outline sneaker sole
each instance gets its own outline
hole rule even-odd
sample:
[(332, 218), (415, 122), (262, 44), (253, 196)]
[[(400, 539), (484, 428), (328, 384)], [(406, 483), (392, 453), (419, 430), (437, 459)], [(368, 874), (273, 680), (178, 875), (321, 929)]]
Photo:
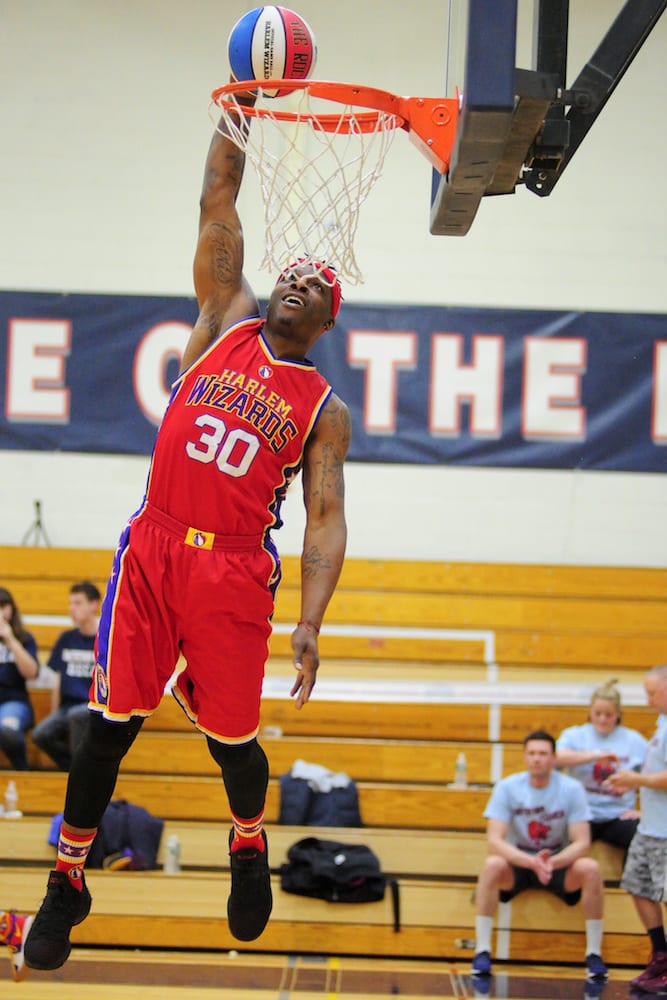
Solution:
[(59, 958), (58, 964), (50, 963), (41, 963), (34, 961), (28, 963), (27, 958), (25, 961), (25, 966), (30, 969), (38, 971), (54, 971), (62, 967), (67, 961), (71, 953), (72, 947), (71, 943), (69, 943), (67, 951), (62, 959)]
[(273, 898), (271, 890), (268, 905), (268, 912), (265, 917), (261, 920), (251, 929), (238, 926), (239, 916), (230, 912), (231, 901), (228, 900), (227, 916), (228, 920), (228, 927), (231, 934), (236, 940), (247, 943), (256, 940), (262, 935), (268, 924), (273, 908)]

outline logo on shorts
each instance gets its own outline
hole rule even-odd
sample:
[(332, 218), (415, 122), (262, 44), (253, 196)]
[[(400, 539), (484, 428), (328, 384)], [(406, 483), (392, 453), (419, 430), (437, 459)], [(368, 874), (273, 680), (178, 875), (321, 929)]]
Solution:
[(96, 677), (96, 684), (98, 695), (98, 701), (106, 701), (108, 694), (108, 686), (105, 674), (101, 665), (98, 662), (95, 669)]
[(195, 546), (200, 547), (206, 544), (206, 537), (200, 532), (195, 532), (192, 537), (192, 541)]
[(273, 373), (272, 368), (265, 365), (261, 365), (258, 370), (260, 377), (264, 378), (268, 378), (272, 377)]

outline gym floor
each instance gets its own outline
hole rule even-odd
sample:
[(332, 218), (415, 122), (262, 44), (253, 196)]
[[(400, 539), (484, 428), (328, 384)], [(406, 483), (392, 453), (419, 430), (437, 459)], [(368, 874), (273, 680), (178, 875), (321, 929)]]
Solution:
[(630, 993), (629, 981), (640, 969), (613, 970), (608, 984), (588, 984), (578, 967), (499, 965), (490, 981), (472, 981), (466, 966), (456, 967), (445, 962), (305, 956), (263, 955), (201, 952), (169, 952), (75, 949), (66, 965), (55, 973), (33, 972), (17, 989), (24, 1000), (89, 1000), (93, 994), (96, 1000), (271, 1000), (387, 1000), (398, 995), (407, 1000), (436, 997), (448, 1000), (471, 1000), (480, 996), (508, 1000), (622, 1000), (642, 994)]

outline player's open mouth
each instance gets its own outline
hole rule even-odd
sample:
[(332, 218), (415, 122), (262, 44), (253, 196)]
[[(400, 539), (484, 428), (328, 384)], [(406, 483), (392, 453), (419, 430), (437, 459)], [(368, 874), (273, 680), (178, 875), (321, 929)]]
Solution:
[(284, 296), (282, 300), (285, 304), (302, 307), (306, 304), (301, 298), (293, 294), (289, 294), (291, 295)]

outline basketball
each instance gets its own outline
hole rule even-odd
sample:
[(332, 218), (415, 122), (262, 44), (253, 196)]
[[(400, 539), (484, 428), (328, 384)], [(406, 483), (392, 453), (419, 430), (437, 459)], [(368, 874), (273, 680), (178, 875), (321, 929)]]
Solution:
[[(317, 53), (315, 36), (306, 21), (298, 14), (287, 8), (279, 6), (264, 6), (251, 9), (233, 27), (228, 40), (228, 56), (232, 74), (236, 81), (271, 79), (308, 79), (314, 67)], [(289, 92), (284, 90), (262, 91), (266, 97), (277, 97)]]

